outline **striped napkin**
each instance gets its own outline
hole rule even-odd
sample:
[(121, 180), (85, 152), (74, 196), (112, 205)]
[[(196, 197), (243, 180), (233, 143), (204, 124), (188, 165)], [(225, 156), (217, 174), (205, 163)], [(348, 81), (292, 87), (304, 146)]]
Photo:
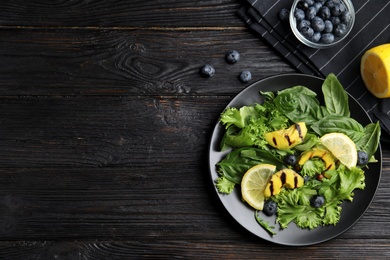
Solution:
[(375, 46), (390, 42), (390, 0), (352, 0), (356, 14), (355, 23), (352, 31), (343, 42), (333, 47), (326, 49), (314, 49), (301, 44), (295, 37), (292, 32), (288, 22), (282, 22), (277, 15), (282, 8), (290, 9), (293, 0), (246, 0), (246, 2), (238, 11), (239, 17), (260, 37), (295, 67), (300, 72), (325, 78), (330, 73), (334, 73), (348, 92), (356, 99), (370, 115), (373, 121), (380, 121), (382, 129), (382, 141), (390, 142), (390, 99), (378, 99), (368, 92), (365, 87), (360, 75), (360, 60), (365, 51)]

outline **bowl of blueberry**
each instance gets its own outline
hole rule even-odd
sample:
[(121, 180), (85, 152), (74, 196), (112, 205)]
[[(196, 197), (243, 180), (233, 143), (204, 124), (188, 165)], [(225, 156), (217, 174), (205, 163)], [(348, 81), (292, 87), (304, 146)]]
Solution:
[(295, 36), (304, 44), (310, 47), (324, 49), (336, 45), (345, 39), (352, 29), (355, 21), (355, 13), (353, 5), (350, 0), (295, 0), (289, 12), (289, 18), (290, 26)]

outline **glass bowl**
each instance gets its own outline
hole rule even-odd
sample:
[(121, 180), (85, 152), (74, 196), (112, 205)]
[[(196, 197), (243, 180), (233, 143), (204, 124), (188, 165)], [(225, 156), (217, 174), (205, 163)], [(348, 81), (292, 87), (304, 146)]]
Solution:
[[(308, 46), (314, 48), (322, 49), (331, 47), (339, 43), (345, 39), (352, 30), (355, 20), (355, 11), (352, 2), (349, 0), (295, 0), (292, 5), (289, 16), (289, 22), (293, 33), (299, 41)], [(326, 27), (322, 30), (320, 29), (324, 26)]]

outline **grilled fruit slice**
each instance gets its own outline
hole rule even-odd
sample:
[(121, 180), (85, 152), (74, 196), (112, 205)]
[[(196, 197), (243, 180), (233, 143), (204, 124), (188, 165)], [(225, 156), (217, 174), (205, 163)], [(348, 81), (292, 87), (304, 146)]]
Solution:
[(298, 166), (303, 166), (305, 162), (315, 157), (319, 158), (323, 160), (325, 164), (326, 170), (334, 170), (336, 165), (335, 158), (328, 150), (320, 148), (312, 148), (312, 149), (305, 152), (301, 155), (298, 161)]
[(289, 128), (285, 129), (283, 129), (271, 132), (265, 134), (265, 138), (268, 143), (268, 144), (277, 149), (282, 150), (287, 150), (303, 142), (307, 132), (307, 128), (304, 122), (300, 122), (290, 126)]
[(292, 189), (300, 187), (304, 184), (304, 180), (302, 176), (295, 172), (294, 170), (286, 168), (286, 169), (281, 170), (272, 175), (271, 179), (270, 180), (266, 186), (264, 192), (264, 197), (268, 197), (279, 194), (283, 186), (287, 188)]

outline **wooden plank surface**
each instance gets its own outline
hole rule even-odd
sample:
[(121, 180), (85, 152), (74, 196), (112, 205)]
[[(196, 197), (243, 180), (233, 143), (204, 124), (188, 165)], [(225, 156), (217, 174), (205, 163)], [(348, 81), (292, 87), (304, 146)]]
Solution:
[[(295, 258), (304, 254), (313, 258), (389, 258), (390, 237), (388, 209), (390, 205), (390, 150), (383, 146), (383, 175), (376, 197), (367, 212), (355, 226), (334, 240), (318, 245), (296, 249), (271, 244), (251, 235), (230, 218), (215, 197), (207, 166), (208, 143), (219, 115), (231, 99), (249, 84), (240, 83), (237, 77), (242, 70), (249, 69), (253, 75), (253, 82), (271, 75), (296, 72), (293, 68), (248, 30), (235, 14), (242, 1), (216, 1), (15, 1), (0, 2), (0, 259), (97, 259), (168, 258), (230, 259), (259, 257), (272, 258)], [(224, 62), (224, 54), (232, 48), (241, 52), (241, 61), (233, 66)], [(209, 79), (202, 78), (197, 71), (207, 62), (216, 67), (216, 75)]]

